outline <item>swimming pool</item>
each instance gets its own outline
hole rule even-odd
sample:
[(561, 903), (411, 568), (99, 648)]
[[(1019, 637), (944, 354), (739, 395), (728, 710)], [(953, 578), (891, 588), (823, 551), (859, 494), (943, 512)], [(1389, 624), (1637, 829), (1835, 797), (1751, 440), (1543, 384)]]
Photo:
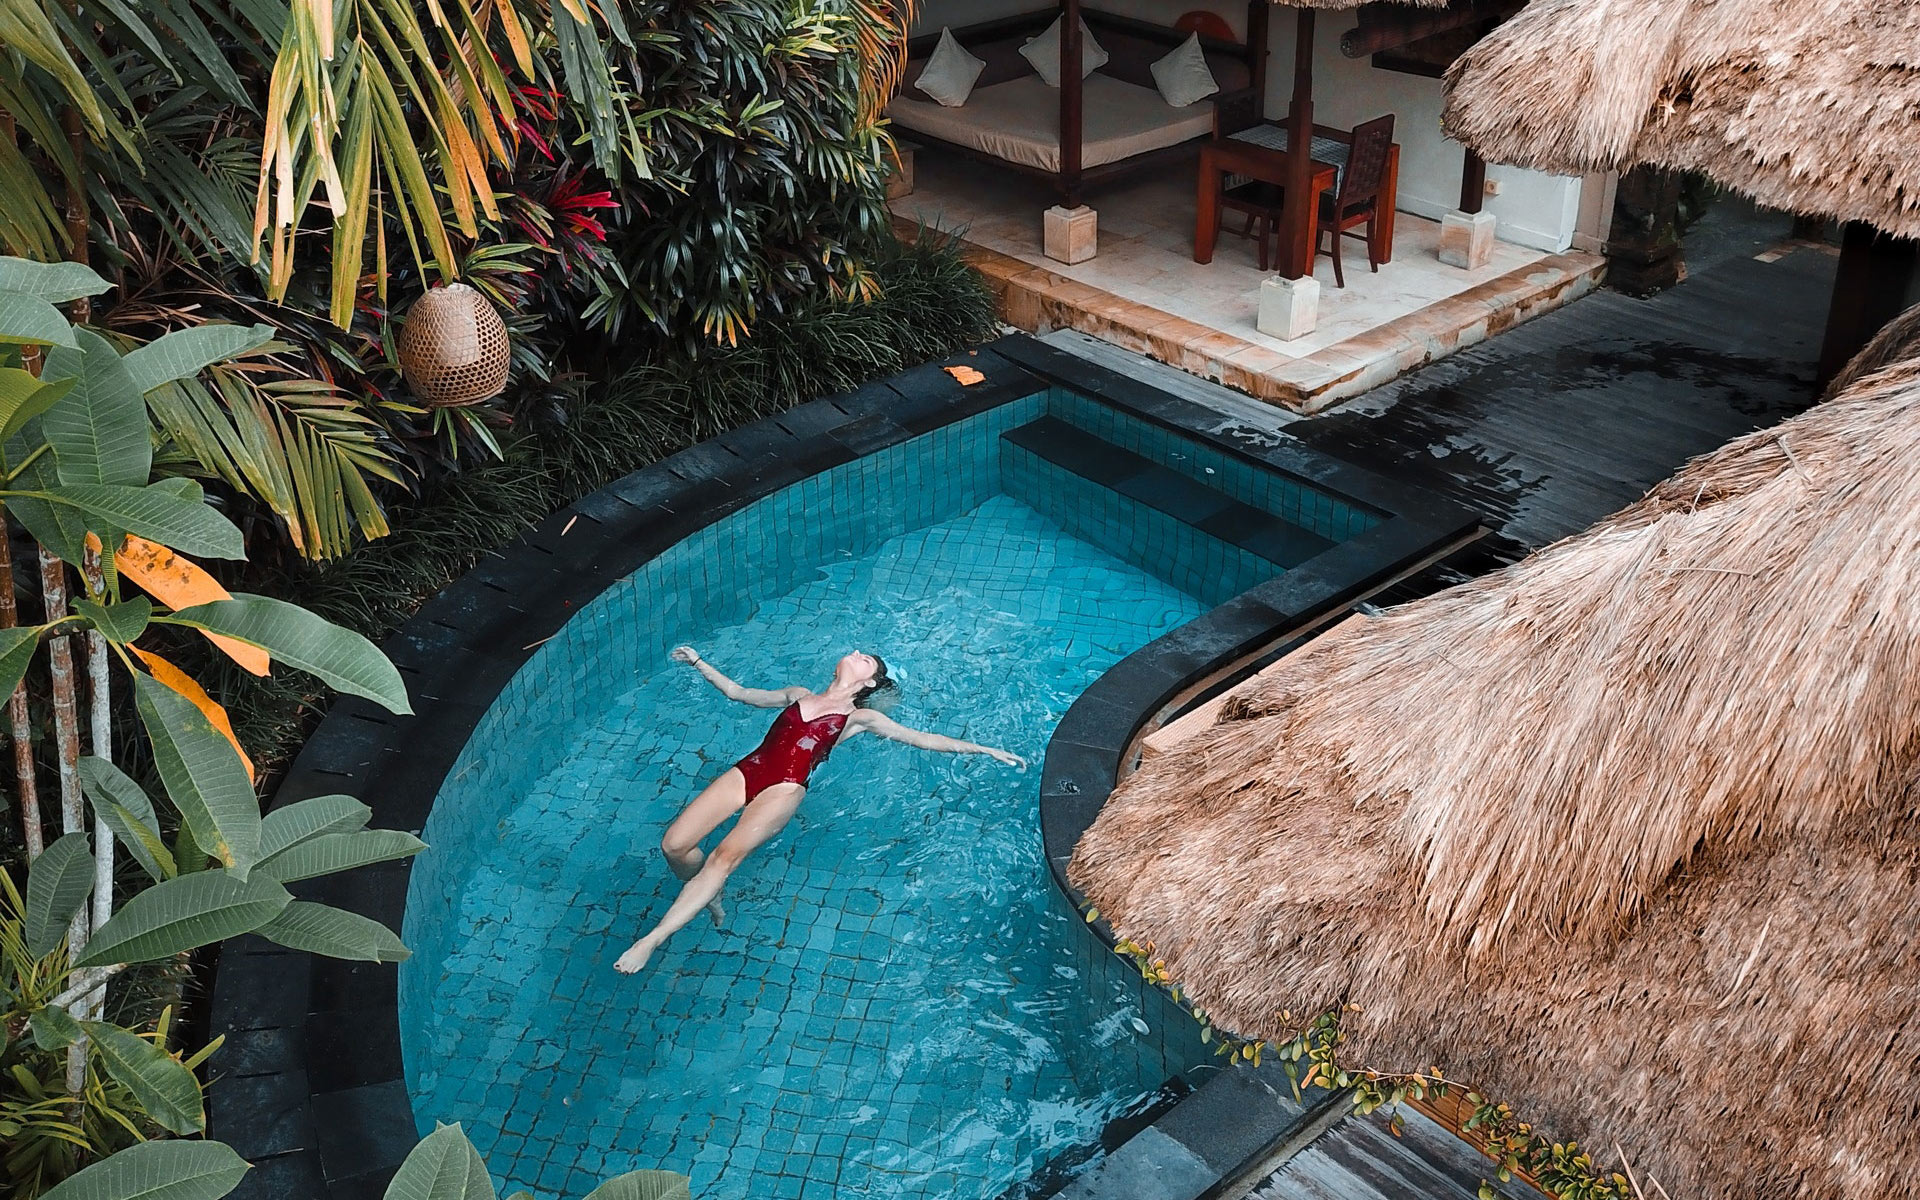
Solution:
[(1379, 514), (1057, 386), (939, 428), (786, 487), (708, 526), (609, 588), (535, 653), (487, 710), (434, 801), (406, 900), (405, 937), (416, 954), (400, 971), (400, 1034), (414, 1121), (462, 1120), (503, 1183), (550, 1196), (582, 1194), (603, 1176), (646, 1165), (690, 1172), (700, 1198), (996, 1196), (1094, 1140), (1111, 1119), (1208, 1057), (1187, 1020), (1092, 940), (1049, 880), (1037, 822), (1038, 781), (982, 758), (939, 756), (863, 737), (823, 766), (793, 825), (733, 877), (726, 930), (697, 919), (636, 979), (613, 974), (610, 963), (677, 890), (657, 851), (660, 830), (695, 791), (757, 742), (773, 714), (728, 703), (665, 653), (681, 641), (749, 685), (820, 684), (833, 657), (855, 647), (886, 655), (905, 691), (896, 719), (1040, 757), (1056, 722), (1085, 687), (1119, 659), (1221, 602), (1373, 527)]

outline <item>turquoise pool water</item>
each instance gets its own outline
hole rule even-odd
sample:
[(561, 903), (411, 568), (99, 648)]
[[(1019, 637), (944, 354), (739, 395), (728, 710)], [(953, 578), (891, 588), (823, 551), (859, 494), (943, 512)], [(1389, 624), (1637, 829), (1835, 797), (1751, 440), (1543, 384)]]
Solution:
[[(656, 849), (662, 828), (698, 789), (758, 742), (774, 713), (732, 704), (664, 653), (683, 640), (744, 683), (822, 685), (833, 658), (856, 647), (885, 655), (904, 689), (895, 719), (1040, 757), (1055, 722), (1093, 678), (1128, 653), (1276, 569), (1126, 504), (1000, 441), (1000, 433), (1043, 412), (1074, 413), (1085, 402), (1057, 395), (1017, 403), (808, 480), (723, 520), (608, 591), (534, 658), (490, 709), (436, 801), (410, 894), (405, 933), (416, 954), (401, 971), (402, 1044), (417, 1122), (462, 1121), (505, 1186), (578, 1197), (604, 1176), (647, 1165), (689, 1172), (698, 1198), (997, 1196), (1064, 1152), (1089, 1145), (1109, 1120), (1203, 1058), (1189, 1025), (1093, 941), (1048, 881), (1037, 828), (1038, 779), (979, 757), (935, 755), (865, 736), (847, 743), (821, 770), (794, 823), (733, 877), (726, 930), (697, 919), (633, 979), (612, 972), (613, 958), (666, 907), (677, 887)], [(1222, 476), (1227, 464), (1192, 463), (1195, 478)], [(1162, 461), (1188, 453), (1168, 439)]]

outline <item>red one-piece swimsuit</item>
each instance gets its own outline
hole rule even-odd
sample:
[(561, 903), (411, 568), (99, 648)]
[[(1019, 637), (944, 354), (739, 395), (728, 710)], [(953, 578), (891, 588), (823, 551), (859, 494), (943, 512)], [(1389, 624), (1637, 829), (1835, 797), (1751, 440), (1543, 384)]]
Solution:
[(850, 714), (829, 712), (809, 721), (804, 719), (796, 701), (781, 712), (759, 747), (736, 764), (745, 778), (747, 801), (751, 802), (768, 788), (783, 783), (806, 784), (813, 770), (827, 758), (840, 737)]

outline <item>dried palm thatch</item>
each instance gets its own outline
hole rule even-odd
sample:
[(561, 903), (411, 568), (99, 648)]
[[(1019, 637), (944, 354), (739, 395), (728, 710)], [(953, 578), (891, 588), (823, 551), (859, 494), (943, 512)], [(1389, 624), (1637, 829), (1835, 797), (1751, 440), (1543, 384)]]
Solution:
[(1920, 3), (1915, 0), (1537, 0), (1449, 68), (1443, 128), (1490, 160), (1563, 173), (1624, 169), (1641, 163), (1700, 172), (1771, 207), (1869, 224), (1899, 236), (1920, 236), (1920, 158), (1912, 149), (1920, 130)]
[(1597, 1148), (1620, 1143), (1637, 1172), (1682, 1195), (1815, 1199), (1920, 1196), (1920, 1100), (1920, 841), (1913, 788), (1920, 721), (1920, 362), (1910, 357), (1803, 415), (1696, 460), (1623, 512), (1510, 568), (1385, 614), (1239, 695), (1212, 729), (1148, 763), (1118, 790), (1078, 847), (1069, 875), (1121, 935), (1147, 945), (1219, 1026), (1283, 1040), (1314, 1014), (1348, 1003), (1345, 1056), (1368, 1068), (1402, 1073), (1438, 1065), (1554, 1132)]

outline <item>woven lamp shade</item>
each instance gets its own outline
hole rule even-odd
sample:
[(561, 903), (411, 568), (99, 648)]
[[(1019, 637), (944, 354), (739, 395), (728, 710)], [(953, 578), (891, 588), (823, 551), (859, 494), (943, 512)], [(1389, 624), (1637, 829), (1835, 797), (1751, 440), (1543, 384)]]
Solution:
[(500, 316), (481, 294), (465, 284), (453, 283), (426, 292), (410, 309), (399, 337), (398, 354), (404, 376), (415, 397), (431, 408), (475, 404), (498, 395), (506, 385), (510, 359), (509, 335)]

